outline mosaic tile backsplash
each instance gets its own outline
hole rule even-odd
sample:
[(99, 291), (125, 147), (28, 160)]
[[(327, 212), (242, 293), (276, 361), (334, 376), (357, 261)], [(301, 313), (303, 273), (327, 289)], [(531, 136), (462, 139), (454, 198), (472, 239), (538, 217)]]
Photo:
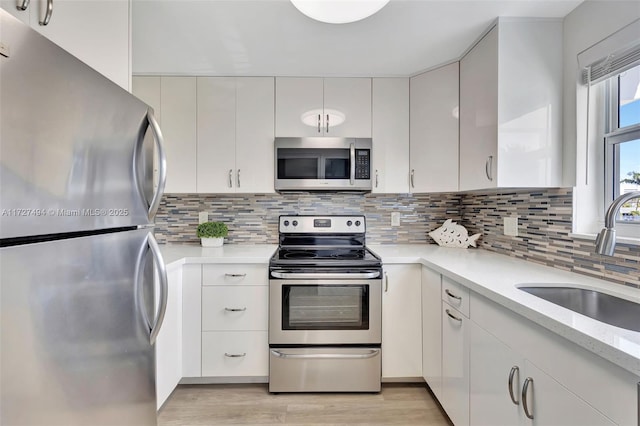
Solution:
[[(498, 190), (477, 193), (417, 194), (358, 194), (330, 193), (213, 195), (209, 194), (165, 194), (156, 218), (158, 241), (162, 243), (186, 243), (199, 244), (196, 232), (199, 211), (209, 211), (209, 219), (227, 223), (229, 230), (228, 243), (246, 244), (255, 243), (277, 243), (278, 216), (286, 214), (364, 214), (367, 219), (367, 242), (378, 244), (434, 243), (427, 233), (439, 226), (449, 217), (468, 228), (470, 234), (481, 232), (479, 247), (522, 259), (635, 287), (640, 289), (640, 247), (618, 244), (614, 258), (594, 254), (594, 242), (570, 239), (572, 212), (572, 190), (568, 188), (537, 190)], [(518, 237), (503, 236), (503, 216), (518, 216)], [(392, 211), (401, 211), (401, 227), (390, 227)]]

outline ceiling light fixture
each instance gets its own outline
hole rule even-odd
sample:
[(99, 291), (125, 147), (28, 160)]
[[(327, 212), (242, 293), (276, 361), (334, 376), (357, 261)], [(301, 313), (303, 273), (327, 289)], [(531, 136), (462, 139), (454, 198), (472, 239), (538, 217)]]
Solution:
[(291, 0), (292, 4), (303, 14), (315, 20), (326, 23), (338, 24), (355, 22), (366, 18), (374, 14), (384, 7), (390, 0)]

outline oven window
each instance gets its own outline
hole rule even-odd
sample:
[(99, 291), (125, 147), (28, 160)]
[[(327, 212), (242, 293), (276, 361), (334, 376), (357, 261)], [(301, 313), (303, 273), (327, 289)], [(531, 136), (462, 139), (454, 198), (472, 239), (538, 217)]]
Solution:
[(287, 330), (369, 330), (369, 289), (367, 284), (362, 285), (283, 285), (282, 292), (282, 329)]

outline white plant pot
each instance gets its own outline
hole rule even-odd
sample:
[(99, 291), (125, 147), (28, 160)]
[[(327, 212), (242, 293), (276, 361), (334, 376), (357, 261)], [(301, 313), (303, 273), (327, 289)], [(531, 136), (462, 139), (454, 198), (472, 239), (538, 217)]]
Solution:
[(224, 238), (222, 237), (219, 237), (215, 238), (201, 238), (201, 245), (204, 247), (221, 247), (223, 244)]

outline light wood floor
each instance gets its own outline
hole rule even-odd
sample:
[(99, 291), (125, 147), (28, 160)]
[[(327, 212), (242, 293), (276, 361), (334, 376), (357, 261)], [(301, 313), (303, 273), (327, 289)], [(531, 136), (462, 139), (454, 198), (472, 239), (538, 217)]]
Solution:
[(423, 384), (384, 384), (382, 392), (378, 394), (331, 394), (315, 393), (269, 394), (267, 385), (257, 384), (253, 385), (183, 385), (176, 389), (159, 414), (158, 426), (217, 425), (272, 425), (276, 424), (297, 425), (408, 425), (445, 426), (450, 424)]

